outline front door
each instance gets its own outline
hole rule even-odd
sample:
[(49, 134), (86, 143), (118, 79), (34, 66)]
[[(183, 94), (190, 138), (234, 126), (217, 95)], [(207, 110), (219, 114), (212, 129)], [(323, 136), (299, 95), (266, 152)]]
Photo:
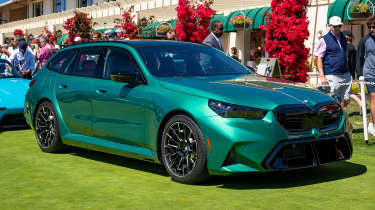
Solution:
[(137, 64), (133, 58), (127, 50), (113, 47), (109, 49), (109, 52), (106, 58), (106, 69), (102, 80), (95, 80), (93, 86), (95, 91), (93, 101), (93, 110), (95, 118), (93, 126), (93, 136), (121, 143), (136, 145), (144, 145), (145, 139), (144, 131), (145, 127), (145, 106), (147, 106), (147, 97), (145, 94), (146, 85), (133, 85), (126, 83), (118, 82), (110, 80), (110, 75), (118, 73), (141, 72)]

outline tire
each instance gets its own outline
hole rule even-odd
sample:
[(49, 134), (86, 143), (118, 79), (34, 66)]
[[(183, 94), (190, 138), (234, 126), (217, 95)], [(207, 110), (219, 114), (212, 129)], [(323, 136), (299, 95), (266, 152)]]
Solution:
[(43, 101), (38, 107), (35, 116), (34, 122), (34, 126), (37, 142), (39, 146), (43, 152), (54, 153), (62, 151), (65, 148), (61, 141), (57, 114), (55, 109), (52, 103), (48, 101)]
[(206, 147), (202, 133), (198, 125), (190, 117), (183, 115), (176, 115), (169, 120), (166, 124), (163, 131), (161, 145), (162, 161), (166, 170), (174, 181), (186, 184), (196, 184), (202, 182), (208, 177), (207, 162), (207, 156)]

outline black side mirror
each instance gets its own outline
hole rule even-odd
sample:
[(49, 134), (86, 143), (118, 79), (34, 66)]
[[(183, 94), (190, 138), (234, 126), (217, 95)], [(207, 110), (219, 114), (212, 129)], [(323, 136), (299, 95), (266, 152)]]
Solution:
[(248, 71), (250, 71), (252, 73), (256, 73), (255, 69), (253, 67), (249, 66), (246, 65)]
[(138, 74), (134, 73), (115, 73), (110, 75), (111, 80), (118, 82), (133, 84), (143, 84), (143, 82), (138, 79)]

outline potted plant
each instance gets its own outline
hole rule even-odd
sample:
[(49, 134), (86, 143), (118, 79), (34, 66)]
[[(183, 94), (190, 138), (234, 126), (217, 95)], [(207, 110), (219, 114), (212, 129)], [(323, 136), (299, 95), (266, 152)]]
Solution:
[(160, 25), (156, 28), (156, 36), (159, 37), (165, 37), (168, 31), (169, 31), (173, 28), (167, 23), (164, 23)]
[(368, 18), (371, 14), (369, 5), (362, 3), (357, 2), (359, 1), (355, 1), (352, 9), (350, 15), (353, 18)]
[(233, 26), (237, 29), (241, 29), (241, 28), (243, 29), (245, 24), (245, 28), (248, 28), (253, 22), (250, 18), (245, 16), (239, 15), (237, 16), (236, 16), (230, 19), (232, 23)]

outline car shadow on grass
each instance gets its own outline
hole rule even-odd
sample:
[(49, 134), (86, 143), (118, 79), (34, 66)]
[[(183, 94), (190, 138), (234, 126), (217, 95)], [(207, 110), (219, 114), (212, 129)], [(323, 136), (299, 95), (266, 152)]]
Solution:
[[(223, 188), (243, 190), (248, 189), (267, 189), (288, 188), (304, 186), (339, 180), (361, 175), (367, 172), (367, 166), (346, 161), (331, 163), (315, 168), (309, 168), (296, 170), (261, 173), (246, 173), (228, 176), (212, 176), (206, 181), (200, 184), (202, 186), (216, 186)], [(162, 165), (157, 164), (135, 159), (100, 152), (74, 147), (70, 147), (65, 153), (93, 160), (107, 163), (155, 174), (162, 176), (169, 176)]]
[[(349, 117), (356, 116), (362, 116), (360, 112), (358, 111), (354, 111), (349, 113)], [(367, 114), (371, 113), (370, 112), (370, 109), (367, 109)]]
[(316, 168), (311, 168), (296, 170), (281, 172), (275, 172), (246, 174), (227, 176), (214, 176), (203, 185), (216, 185), (221, 188), (236, 189), (240, 190), (249, 189), (265, 189), (288, 188), (304, 186), (339, 180), (361, 175), (366, 173), (367, 169), (364, 165), (343, 161), (320, 166)]
[(32, 129), (27, 125), (16, 125), (18, 126), (8, 127), (1, 127), (0, 125), (0, 135), (3, 132), (12, 131), (27, 130)]
[(364, 133), (363, 128), (358, 128), (356, 129), (352, 129), (352, 133), (363, 133), (363, 131)]
[(164, 169), (162, 165), (140, 160), (125, 157), (101, 152), (74, 147), (70, 147), (66, 152), (76, 156), (107, 163), (120, 166), (142, 171), (159, 175), (164, 176), (169, 176), (167, 172)]

